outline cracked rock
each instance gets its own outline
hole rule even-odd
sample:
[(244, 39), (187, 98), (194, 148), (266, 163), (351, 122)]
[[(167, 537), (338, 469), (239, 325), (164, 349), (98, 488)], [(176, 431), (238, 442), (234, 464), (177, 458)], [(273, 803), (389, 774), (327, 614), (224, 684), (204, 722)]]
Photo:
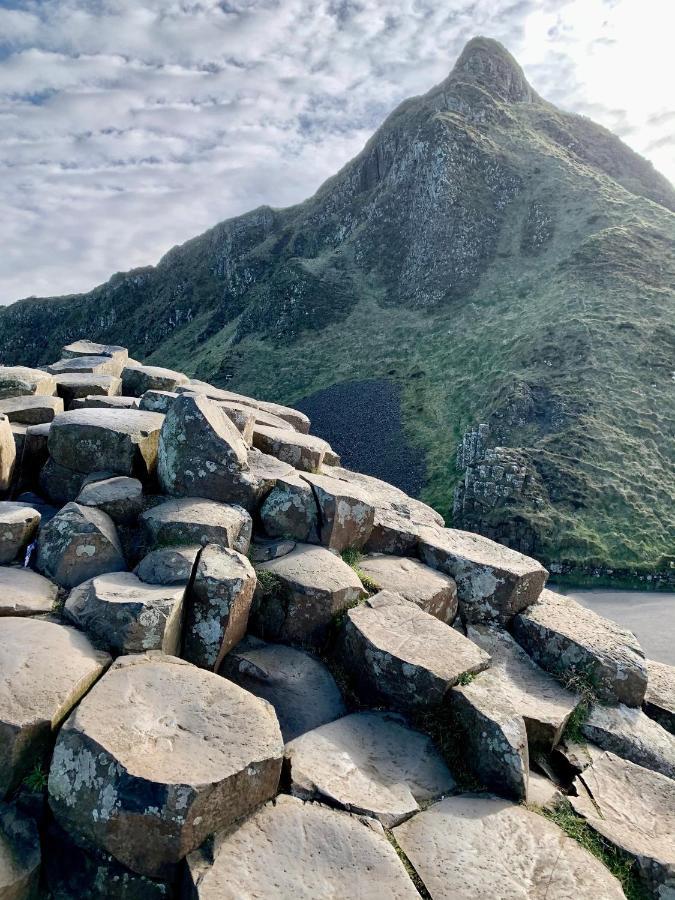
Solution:
[(204, 545), (214, 543), (234, 549), (243, 554), (248, 552), (252, 528), (252, 520), (248, 512), (240, 506), (221, 503), (199, 498), (190, 497), (174, 500), (168, 500), (155, 506), (143, 513), (140, 519), (152, 547), (173, 546), (184, 546), (194, 544)]

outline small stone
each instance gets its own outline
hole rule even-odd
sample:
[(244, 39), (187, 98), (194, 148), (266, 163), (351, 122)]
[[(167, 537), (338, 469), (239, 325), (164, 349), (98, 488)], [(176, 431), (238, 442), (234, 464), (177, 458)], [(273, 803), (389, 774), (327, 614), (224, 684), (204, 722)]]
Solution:
[(452, 624), (456, 616), (458, 604), (456, 584), (453, 579), (429, 567), (414, 559), (377, 553), (364, 556), (358, 563), (359, 570), (366, 574), (378, 585), (380, 590), (391, 591), (416, 604), (419, 608), (447, 624)]
[(358, 487), (329, 476), (306, 473), (303, 477), (312, 487), (320, 513), (320, 542), (337, 553), (349, 548), (361, 549), (365, 545), (372, 530), (374, 519), (374, 507), (367, 493)]
[(534, 602), (540, 595), (547, 577), (547, 571), (537, 561), (477, 534), (448, 528), (442, 529), (426, 529), (422, 531), (419, 544), (419, 555), (426, 564), (442, 571), (454, 578), (457, 584), (460, 610), (464, 622), (507, 622), (517, 613)]
[(298, 543), (293, 551), (282, 557), (257, 565), (258, 585), (250, 622), (250, 631), (265, 640), (276, 640), (317, 645), (324, 641), (335, 616), (345, 611), (363, 595), (363, 588), (356, 574), (343, 560), (324, 548)]
[(68, 373), (55, 376), (56, 392), (63, 400), (67, 411), (73, 400), (93, 396), (115, 396), (120, 394), (121, 386), (121, 378), (110, 375), (96, 375), (77, 373)]
[(267, 495), (260, 509), (260, 518), (266, 534), (272, 538), (286, 538), (302, 542), (319, 543), (317, 504), (312, 489), (309, 484), (297, 475), (293, 474), (288, 477), (278, 479), (275, 485)]
[(313, 900), (335, 900), (354, 896), (361, 900), (419, 900), (419, 896), (394, 849), (377, 823), (314, 803), (304, 803), (296, 798), (281, 795), (260, 810), (238, 829), (218, 840), (212, 860), (201, 850), (188, 857), (189, 878), (195, 900), (239, 900), (243, 898)]
[(542, 816), (507, 801), (467, 794), (444, 799), (394, 829), (395, 838), (414, 867), (433, 900), (478, 900), (484, 898), (535, 898), (543, 900), (623, 900), (624, 895), (618, 880), (612, 876), (604, 865), (554, 824)]
[(35, 539), (41, 520), (40, 513), (35, 509), (22, 503), (4, 501), (0, 501), (0, 565), (5, 565), (16, 560), (22, 562), (27, 546)]
[(10, 422), (25, 425), (33, 425), (51, 422), (56, 414), (64, 411), (63, 401), (60, 397), (33, 395), (8, 398), (0, 400), (0, 413), (6, 415)]
[(291, 794), (305, 800), (321, 800), (336, 804), (351, 812), (376, 817), (385, 828), (391, 828), (419, 810), (420, 806), (454, 790), (456, 783), (429, 737), (409, 728), (402, 717), (393, 713), (370, 711), (349, 715), (304, 734), (286, 745), (285, 758), (289, 776)]
[(53, 396), (56, 390), (55, 378), (45, 371), (21, 366), (0, 366), (0, 399), (32, 395)]
[(16, 807), (0, 803), (0, 899), (5, 900), (36, 900), (38, 893), (41, 858), (40, 838), (35, 822), (19, 812)]
[(143, 365), (133, 366), (127, 365), (122, 372), (122, 394), (129, 396), (141, 397), (147, 390), (155, 390), (174, 391), (177, 386), (186, 383), (188, 379), (183, 373), (160, 367)]
[(79, 585), (72, 590), (65, 604), (66, 615), (93, 638), (115, 653), (140, 653), (150, 650), (159, 650), (168, 654), (176, 654), (180, 648), (181, 622), (185, 590), (183, 586), (148, 585), (131, 572), (116, 572), (97, 576)]
[(135, 569), (135, 574), (143, 581), (148, 584), (171, 585), (187, 585), (191, 580), (197, 558), (202, 549), (201, 545), (192, 545), (172, 547), (163, 547), (152, 551), (143, 558)]
[(249, 560), (237, 551), (214, 544), (208, 544), (201, 552), (189, 593), (185, 621), (182, 657), (203, 668), (217, 671), (224, 657), (245, 636), (251, 606), (256, 585), (256, 574)]
[(78, 505), (73, 502), (68, 504), (40, 531), (36, 564), (37, 570), (64, 587), (73, 587), (88, 579), (107, 572), (118, 572), (127, 569), (116, 529), (109, 516), (97, 509)]
[(0, 492), (7, 491), (11, 485), (14, 472), (17, 453), (14, 435), (8, 419), (5, 415), (0, 415)]
[(278, 644), (268, 644), (248, 635), (224, 659), (219, 671), (223, 675), (255, 695), (263, 698), (273, 705), (279, 721), (284, 741), (288, 742), (302, 734), (341, 717), (346, 714), (346, 709), (340, 692), (333, 677), (325, 665), (305, 651)]
[(489, 666), (489, 656), (461, 634), (398, 595), (382, 591), (355, 608), (348, 610), (343, 634), (342, 661), (349, 672), (355, 677), (360, 695), (369, 701), (385, 703), (395, 709), (405, 711), (437, 707), (444, 699), (447, 692), (462, 676), (477, 673)]
[(624, 759), (675, 779), (675, 737), (638, 709), (620, 705), (611, 707), (595, 704), (591, 709), (586, 719), (580, 727), (584, 736), (603, 750), (612, 752)]
[[(55, 818), (76, 842), (89, 842), (109, 853), (134, 872), (156, 879), (174, 876), (176, 864), (211, 835), (246, 816), (276, 793), (284, 748), (273, 708), (225, 679), (164, 654), (121, 656), (60, 728), (49, 775), (49, 802)], [(119, 702), (124, 697), (133, 698), (133, 702)]]
[(184, 546), (194, 544), (204, 545), (213, 543), (232, 548), (243, 554), (248, 552), (252, 529), (252, 520), (247, 511), (241, 507), (198, 498), (187, 498), (165, 501), (147, 510), (141, 517), (141, 523), (145, 529), (150, 543), (153, 547), (162, 546)]
[(514, 618), (512, 628), (515, 637), (537, 664), (564, 682), (575, 676), (590, 680), (593, 689), (599, 699), (609, 702), (621, 702), (631, 706), (641, 706), (647, 686), (647, 670), (642, 649), (633, 634), (581, 605), (570, 598), (547, 590), (543, 592), (538, 602)]
[(657, 661), (647, 660), (648, 674), (648, 683), (643, 705), (644, 712), (675, 736), (675, 667)]
[(58, 591), (57, 586), (47, 579), (28, 568), (1, 566), (0, 571), (0, 616), (27, 616), (47, 613), (51, 611), (57, 598)]
[(137, 479), (124, 476), (119, 476), (85, 484), (77, 498), (79, 505), (96, 507), (109, 515), (114, 522), (118, 524), (133, 522), (140, 514), (143, 506), (143, 490), (141, 482)]
[(330, 449), (329, 444), (320, 438), (310, 435), (306, 435), (291, 429), (283, 429), (256, 425), (253, 431), (253, 444), (260, 450), (281, 460), (300, 470), (308, 472), (315, 472), (320, 468), (326, 451)]
[(34, 765), (42, 763), (60, 723), (110, 663), (110, 656), (95, 650), (86, 636), (72, 628), (39, 618), (4, 617), (0, 626), (0, 799), (15, 788)]

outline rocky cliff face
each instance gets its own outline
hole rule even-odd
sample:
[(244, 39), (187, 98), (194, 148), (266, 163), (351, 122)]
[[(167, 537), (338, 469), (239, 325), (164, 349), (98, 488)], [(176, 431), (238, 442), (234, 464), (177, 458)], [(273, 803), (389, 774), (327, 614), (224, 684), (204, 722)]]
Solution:
[(607, 131), (585, 119), (558, 111), (535, 94), (514, 59), (497, 43), (480, 38), (469, 43), (446, 80), (423, 96), (408, 100), (392, 113), (360, 154), (305, 203), (285, 210), (260, 209), (222, 224), (171, 252), (155, 267), (118, 275), (84, 296), (22, 301), (0, 312), (0, 351), (5, 362), (41, 363), (55, 355), (60, 345), (83, 335), (128, 345), (136, 355), (179, 367), (216, 383), (294, 402), (331, 387), (371, 379), (390, 380), (400, 396), (404, 435), (426, 455), (425, 500), (449, 515), (456, 486), (467, 476), (454, 465), (455, 447), (476, 422), (489, 422), (496, 446), (505, 447), (536, 488), (539, 505), (510, 491), (488, 508), (457, 497), (457, 521), (533, 549), (548, 562), (669, 569), (674, 512), (665, 500), (673, 485), (668, 459), (668, 421), (672, 416), (672, 247), (675, 194), (666, 180)]
[[(477, 534), (446, 527), (439, 513), (386, 482), (345, 468), (302, 411), (219, 388), (175, 370), (140, 364), (124, 348), (81, 340), (63, 347), (63, 358), (42, 368), (0, 366), (0, 896), (18, 900), (235, 898), (339, 900), (354, 895), (400, 899), (503, 896), (605, 898), (664, 897), (673, 886), (675, 822), (675, 668), (647, 661), (634, 635), (545, 587), (548, 571), (536, 560)], [(524, 492), (524, 475), (486, 447), (490, 429), (484, 425), (463, 443), (461, 465), (487, 467), (505, 494)]]

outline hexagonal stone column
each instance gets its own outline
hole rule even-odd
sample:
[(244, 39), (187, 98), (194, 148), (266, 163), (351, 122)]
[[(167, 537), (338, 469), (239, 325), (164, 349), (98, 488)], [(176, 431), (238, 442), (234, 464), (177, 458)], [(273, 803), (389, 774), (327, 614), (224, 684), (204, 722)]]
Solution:
[(57, 598), (58, 590), (57, 586), (46, 578), (28, 568), (18, 567), (0, 567), (0, 616), (20, 616), (42, 614), (50, 612)]
[(174, 391), (177, 386), (188, 381), (187, 377), (182, 373), (162, 367), (154, 366), (139, 365), (135, 366), (126, 366), (122, 371), (122, 390), (124, 395), (140, 397), (148, 390), (155, 390)]
[(200, 545), (214, 543), (234, 549), (244, 554), (248, 551), (252, 529), (252, 520), (250, 514), (240, 506), (198, 498), (184, 498), (167, 501), (149, 509), (141, 517), (141, 523), (146, 532), (150, 547)]
[(73, 838), (88, 841), (112, 854), (117, 860), (139, 874), (162, 878), (172, 877), (176, 864), (210, 835), (233, 824), (276, 793), (280, 773), (283, 744), (273, 707), (223, 678), (170, 656), (152, 654), (121, 657), (63, 725), (54, 750), (49, 778), (49, 803), (58, 822)]
[(42, 396), (38, 395), (7, 398), (0, 401), (0, 413), (6, 415), (11, 422), (26, 425), (44, 424), (52, 421), (55, 415), (64, 411), (63, 401), (60, 397)]
[(253, 431), (253, 445), (260, 450), (275, 457), (297, 469), (309, 472), (313, 472), (319, 470), (324, 458), (326, 451), (330, 450), (330, 445), (322, 439), (311, 435), (305, 435), (292, 429), (281, 429), (257, 424)]
[(188, 860), (190, 879), (196, 900), (219, 900), (249, 897), (307, 900), (334, 900), (353, 896), (369, 900), (386, 897), (390, 900), (419, 900), (419, 896), (396, 852), (377, 823), (338, 811), (317, 803), (305, 803), (292, 797), (280, 795), (275, 802), (266, 805), (238, 829), (218, 842), (213, 859), (203, 852), (192, 853)]
[(0, 491), (7, 491), (12, 483), (12, 479), (14, 472), (17, 454), (14, 434), (8, 418), (4, 415), (0, 415)]
[(38, 511), (26, 504), (5, 501), (0, 503), (0, 565), (5, 565), (19, 558), (23, 563), (23, 554), (28, 544), (35, 538), (42, 517)]
[(330, 476), (306, 473), (302, 476), (312, 487), (319, 510), (320, 539), (322, 544), (338, 553), (348, 548), (362, 549), (367, 541), (373, 528), (375, 508), (370, 496), (360, 487)]
[(34, 821), (21, 814), (15, 807), (0, 803), (0, 899), (5, 900), (37, 900), (41, 857), (40, 838)]
[(452, 624), (456, 616), (458, 607), (457, 588), (454, 579), (411, 558), (378, 553), (365, 556), (359, 563), (359, 570), (367, 575), (383, 590), (393, 592), (416, 604), (419, 608), (447, 624)]
[(45, 371), (21, 366), (0, 366), (0, 398), (36, 395), (50, 396), (54, 395), (56, 387), (54, 377)]
[(675, 735), (675, 667), (656, 661), (648, 660), (648, 683), (643, 705), (645, 713), (673, 735)]
[(34, 764), (41, 761), (52, 739), (53, 733), (66, 715), (110, 663), (108, 654), (95, 650), (86, 636), (72, 628), (42, 619), (6, 617), (0, 620), (0, 798), (16, 787)]

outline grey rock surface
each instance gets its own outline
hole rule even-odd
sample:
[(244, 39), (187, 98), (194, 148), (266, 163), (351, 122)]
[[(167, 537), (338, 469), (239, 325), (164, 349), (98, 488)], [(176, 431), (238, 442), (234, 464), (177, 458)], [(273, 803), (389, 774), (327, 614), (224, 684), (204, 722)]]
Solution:
[(648, 674), (648, 683), (643, 705), (644, 712), (675, 736), (675, 667), (657, 661), (647, 660)]
[(337, 553), (349, 548), (363, 549), (373, 528), (375, 509), (367, 492), (359, 487), (328, 475), (304, 473), (303, 478), (311, 485), (319, 511), (319, 530), (321, 543)]
[(53, 396), (33, 395), (29, 396), (10, 397), (0, 400), (0, 413), (6, 415), (10, 422), (26, 425), (44, 424), (52, 421), (55, 415), (64, 411), (64, 404), (61, 398)]
[(178, 387), (178, 393), (187, 391), (203, 394), (213, 400), (240, 404), (267, 413), (284, 421), (298, 431), (305, 434), (309, 433), (310, 423), (309, 418), (300, 411), (275, 403), (259, 400), (233, 392), (217, 388), (204, 382), (191, 379), (188, 385)]
[(116, 396), (120, 394), (121, 388), (121, 378), (110, 375), (97, 375), (78, 373), (65, 373), (54, 377), (57, 395), (63, 399), (67, 411), (70, 407), (70, 403), (77, 399), (93, 396)]
[(18, 811), (16, 807), (0, 803), (0, 899), (5, 900), (37, 900), (38, 895), (41, 858), (40, 838), (35, 822)]
[(375, 581), (380, 589), (396, 593), (447, 624), (452, 624), (457, 613), (458, 604), (456, 584), (452, 578), (427, 566), (415, 559), (384, 554), (371, 554), (363, 557), (358, 564), (359, 569)]
[(580, 728), (587, 739), (602, 749), (614, 753), (624, 759), (675, 779), (675, 736), (666, 730), (640, 710), (623, 705), (607, 706), (595, 704)]
[(134, 521), (142, 511), (143, 505), (143, 488), (141, 482), (137, 479), (125, 476), (118, 476), (111, 478), (85, 484), (76, 499), (79, 505), (96, 507), (108, 515), (117, 524), (124, 524)]
[(0, 493), (8, 490), (11, 486), (16, 462), (17, 452), (14, 433), (7, 417), (0, 414)]
[(315, 497), (310, 485), (295, 473), (287, 477), (279, 478), (265, 499), (260, 509), (260, 517), (266, 535), (272, 538), (285, 538), (302, 542), (319, 543), (319, 528), (318, 509)]
[(329, 444), (320, 438), (291, 429), (284, 429), (256, 424), (252, 434), (253, 445), (264, 453), (271, 455), (289, 464), (297, 469), (311, 473), (319, 469), (323, 461), (326, 451), (330, 449)]
[(0, 571), (0, 616), (24, 616), (48, 613), (52, 610), (58, 594), (58, 587), (48, 579), (28, 568), (1, 566)]
[(42, 396), (54, 396), (56, 389), (54, 377), (45, 371), (22, 366), (0, 366), (0, 398), (37, 395)]
[(45, 370), (55, 376), (70, 373), (101, 375), (119, 376), (121, 369), (119, 362), (107, 356), (91, 355), (93, 356), (81, 356), (62, 359), (45, 366)]
[(252, 524), (251, 515), (240, 506), (221, 503), (200, 498), (189, 497), (173, 500), (168, 500), (153, 507), (142, 514), (140, 521), (146, 532), (151, 546), (184, 546), (194, 544), (205, 545), (209, 543), (216, 543), (246, 554), (250, 543)]
[(174, 391), (177, 386), (187, 382), (187, 376), (176, 371), (156, 366), (136, 365), (127, 365), (122, 371), (122, 394), (129, 396), (141, 397), (147, 390), (159, 390)]
[(201, 545), (191, 543), (191, 545), (171, 547), (161, 547), (146, 554), (134, 570), (136, 575), (143, 581), (149, 584), (168, 585), (187, 585), (191, 579), (197, 558), (202, 549)]
[(115, 361), (119, 366), (119, 371), (115, 373), (119, 375), (121, 370), (128, 361), (128, 350), (124, 347), (117, 345), (106, 344), (94, 342), (85, 339), (76, 341), (67, 345), (62, 348), (62, 358), (72, 358), (84, 356), (102, 356), (109, 357)]
[(23, 562), (23, 556), (27, 547), (35, 538), (40, 524), (41, 518), (39, 511), (25, 504), (7, 501), (0, 501), (0, 565), (5, 565), (16, 560)]

